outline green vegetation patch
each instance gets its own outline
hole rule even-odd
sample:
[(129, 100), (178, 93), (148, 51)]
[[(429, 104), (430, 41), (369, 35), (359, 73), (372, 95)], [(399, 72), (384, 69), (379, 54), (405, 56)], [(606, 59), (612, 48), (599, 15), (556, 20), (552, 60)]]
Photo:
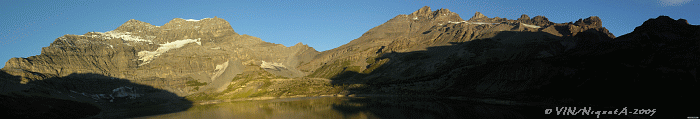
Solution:
[(370, 64), (368, 68), (367, 68), (363, 71), (361, 72), (364, 74), (368, 74), (374, 71), (384, 64), (388, 62), (390, 59), (386, 58), (388, 59), (376, 60), (376, 58), (371, 60), (374, 60), (371, 62), (374, 62)]
[(371, 56), (373, 57), (370, 57), (366, 59), (366, 63), (371, 64), (377, 61), (376, 58), (378, 57), (375, 56)]
[[(233, 78), (231, 84), (226, 87), (228, 88), (221, 92), (202, 92), (186, 96), (186, 99), (191, 101), (214, 100), (241, 99), (239, 98), (269, 97), (279, 97), (303, 95), (308, 96), (313, 96), (337, 94), (346, 89), (339, 86), (335, 86), (324, 80), (316, 80), (304, 78), (300, 78), (290, 79), (285, 77), (277, 76), (268, 72), (263, 69), (258, 67), (253, 67), (256, 69), (249, 69)], [(356, 71), (362, 67), (356, 66), (352, 66), (345, 69)], [(339, 64), (350, 64), (350, 62), (338, 63)]]
[(197, 94), (193, 94), (185, 97), (185, 99), (192, 101), (199, 100), (213, 100), (215, 99), (215, 95), (208, 94), (204, 93), (195, 93)]
[(343, 72), (346, 68), (350, 66), (352, 62), (350, 61), (334, 61), (333, 63), (325, 65), (319, 68), (310, 75), (308, 77), (328, 78), (331, 78), (336, 76)]
[[(331, 64), (325, 65), (318, 69), (313, 73), (307, 77), (329, 78), (336, 78), (352, 76), (352, 74), (356, 74), (362, 72), (362, 67), (360, 66), (351, 66), (351, 65), (353, 61), (347, 60), (345, 61), (336, 61)], [(342, 76), (339, 75), (344, 75)]]
[(208, 84), (206, 82), (202, 83), (194, 80), (189, 80), (191, 81), (187, 81), (186, 84), (188, 86), (203, 86)]

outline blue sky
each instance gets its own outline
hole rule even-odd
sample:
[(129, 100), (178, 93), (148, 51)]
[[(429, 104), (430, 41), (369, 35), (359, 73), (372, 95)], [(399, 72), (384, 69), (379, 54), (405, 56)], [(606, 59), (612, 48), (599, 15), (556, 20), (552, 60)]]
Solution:
[(498, 17), (512, 19), (517, 19), (521, 14), (526, 14), (532, 17), (539, 15), (546, 16), (551, 21), (556, 23), (573, 22), (579, 19), (591, 16), (599, 16), (603, 22), (603, 26), (610, 30), (616, 37), (631, 32), (634, 28), (650, 18), (655, 18), (663, 14), (675, 19), (682, 18), (695, 25), (700, 24), (700, 2), (689, 0), (598, 0), (588, 1), (572, 0), (568, 1), (554, 0), (542, 0), (538, 1), (524, 0), (495, 1), (485, 0), (459, 0), (437, 1), (416, 0), (382, 1), (371, 0), (367, 1), (352, 0), (334, 1), (315, 1), (311, 0), (290, 2), (286, 1), (233, 1), (229, 0), (215, 1), (163, 1), (157, 0), (135, 1), (108, 0), (102, 1), (73, 1), (51, 0), (38, 1), (0, 0), (0, 19), (0, 67), (4, 67), (6, 61), (13, 57), (27, 57), (41, 54), (41, 48), (47, 46), (60, 36), (67, 34), (83, 34), (89, 32), (104, 32), (113, 30), (130, 19), (134, 19), (160, 26), (175, 18), (196, 19), (218, 17), (227, 20), (237, 33), (258, 37), (265, 41), (289, 46), (301, 42), (321, 51), (332, 49), (359, 37), (368, 30), (383, 23), (400, 14), (409, 14), (424, 6), (430, 6), (433, 11), (441, 8), (445, 8), (460, 15), (464, 19), (468, 19), (478, 11), (489, 17)]

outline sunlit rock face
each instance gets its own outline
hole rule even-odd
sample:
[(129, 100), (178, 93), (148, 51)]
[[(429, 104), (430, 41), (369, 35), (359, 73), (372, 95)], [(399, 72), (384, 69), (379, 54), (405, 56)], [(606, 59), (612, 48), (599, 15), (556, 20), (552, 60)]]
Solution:
[[(218, 76), (227, 75), (221, 73), (239, 73), (243, 71), (228, 71), (220, 64), (236, 64), (234, 69), (244, 68), (245, 65), (260, 65), (262, 61), (276, 62), (273, 66), (284, 67), (287, 72), (287, 77), (295, 77), (304, 76), (303, 72), (297, 70), (296, 66), (313, 58), (319, 52), (308, 46), (300, 43), (294, 46), (288, 47), (282, 45), (265, 42), (258, 38), (246, 35), (239, 35), (233, 30), (228, 22), (220, 18), (215, 17), (197, 20), (176, 18), (162, 26), (156, 26), (136, 20), (130, 20), (114, 30), (106, 32), (91, 32), (81, 35), (65, 35), (58, 38), (47, 47), (42, 48), (42, 54), (25, 58), (14, 58), (9, 60), (3, 69), (14, 75), (21, 75), (35, 73), (41, 74), (41, 76), (32, 76), (26, 75), (23, 82), (54, 77), (62, 77), (77, 73), (93, 73), (123, 79), (127, 79), (140, 84), (148, 85), (173, 92), (181, 96), (203, 91), (205, 86), (214, 89), (224, 88), (229, 84), (213, 84)], [(187, 82), (208, 83), (202, 86), (187, 86)], [(216, 85), (221, 87), (211, 87), (207, 85)]]

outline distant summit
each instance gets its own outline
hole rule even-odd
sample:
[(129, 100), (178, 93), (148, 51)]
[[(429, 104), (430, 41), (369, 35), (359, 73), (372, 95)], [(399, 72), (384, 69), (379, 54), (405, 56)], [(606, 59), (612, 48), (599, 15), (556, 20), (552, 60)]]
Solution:
[(588, 18), (582, 20), (580, 19), (573, 24), (580, 26), (589, 25), (590, 25), (598, 27), (602, 27), (602, 22), (600, 18), (596, 16), (592, 16)]
[(471, 21), (476, 21), (476, 20), (488, 18), (488, 17), (479, 12), (476, 12), (474, 16), (469, 19)]
[(695, 30), (693, 26), (688, 23), (687, 20), (683, 19), (674, 20), (668, 16), (660, 16), (656, 18), (652, 18), (646, 21), (640, 26), (636, 27), (633, 32), (673, 32), (687, 34), (691, 34)]
[(430, 7), (426, 6), (425, 6), (420, 9), (406, 16), (406, 18), (409, 18), (409, 20), (420, 21), (427, 21), (432, 20), (443, 21), (447, 21), (451, 20), (456, 21), (462, 20), (461, 19), (457, 14), (452, 12), (447, 9), (442, 8), (435, 11), (432, 11)]
[(432, 14), (432, 11), (430, 7), (429, 6), (425, 6), (423, 7), (418, 10), (413, 12), (411, 15), (422, 16), (426, 16)]
[(131, 32), (137, 30), (144, 30), (144, 31), (148, 29), (152, 29), (157, 26), (152, 25), (149, 23), (144, 22), (133, 19), (129, 20), (114, 30), (128, 32)]

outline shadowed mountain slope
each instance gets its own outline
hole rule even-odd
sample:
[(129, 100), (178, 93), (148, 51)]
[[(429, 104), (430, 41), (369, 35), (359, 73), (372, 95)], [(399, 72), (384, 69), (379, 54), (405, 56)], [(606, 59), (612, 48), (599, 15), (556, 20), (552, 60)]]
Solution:
[[(71, 74), (61, 77), (54, 77), (31, 81), (20, 84), (20, 77), (10, 75), (4, 71), (0, 71), (0, 86), (4, 87), (0, 91), (0, 108), (6, 110), (1, 114), (13, 118), (128, 118), (177, 112), (185, 110), (192, 106), (192, 102), (184, 99), (171, 92), (146, 85), (133, 83), (129, 80), (110, 77), (98, 74)], [(42, 76), (42, 74), (36, 73), (29, 75), (35, 75)]]
[[(693, 106), (700, 105), (691, 97), (699, 90), (693, 89), (699, 85), (697, 74), (700, 39), (700, 26), (687, 24), (684, 19), (674, 20), (666, 16), (648, 20), (631, 33), (613, 39), (595, 29), (586, 30), (571, 37), (559, 36), (546, 32), (500, 31), (491, 38), (477, 39), (464, 42), (453, 42), (449, 45), (428, 47), (424, 50), (405, 52), (389, 52), (380, 54), (367, 60), (369, 70), (352, 70), (352, 64), (345, 68), (337, 75), (332, 76), (333, 83), (338, 85), (349, 84), (362, 85), (348, 89), (355, 94), (395, 94), (408, 95), (459, 96), (488, 98), (529, 102), (545, 102), (552, 103), (564, 101), (567, 105), (642, 108), (649, 108), (670, 111), (656, 114), (654, 118), (665, 117), (682, 117), (695, 114), (696, 109), (679, 108), (680, 105)], [(516, 35), (526, 36), (524, 34), (547, 39), (534, 39), (520, 38), (529, 42), (519, 44), (500, 39)], [(573, 47), (566, 47), (567, 40), (572, 40)], [(640, 117), (626, 116), (619, 118), (639, 118), (649, 116), (644, 115)]]
[[(399, 15), (383, 24), (372, 29), (359, 38), (354, 40), (347, 44), (321, 53), (308, 63), (298, 67), (303, 71), (311, 71), (310, 77), (331, 78), (345, 71), (352, 71), (372, 75), (368, 77), (350, 77), (354, 81), (382, 82), (373, 78), (386, 77), (396, 79), (413, 79), (429, 74), (447, 72), (440, 72), (435, 69), (442, 65), (453, 65), (446, 62), (450, 58), (462, 58), (471, 65), (483, 64), (487, 62), (513, 60), (522, 60), (555, 56), (577, 47), (584, 47), (597, 42), (613, 40), (614, 36), (603, 27), (599, 18), (594, 16), (576, 23), (550, 23), (543, 15), (530, 19), (525, 14), (519, 20), (510, 20), (503, 18), (489, 18), (478, 12), (468, 21), (464, 21), (456, 14), (446, 9), (441, 9), (431, 12), (429, 7), (424, 7), (408, 15)], [(462, 48), (441, 47), (451, 45), (460, 44), (469, 45)], [(381, 72), (373, 72), (380, 66), (387, 67)], [(427, 50), (431, 47), (439, 48), (435, 50)], [(393, 55), (393, 54), (405, 53), (406, 55)], [(397, 64), (384, 64), (388, 62)]]

